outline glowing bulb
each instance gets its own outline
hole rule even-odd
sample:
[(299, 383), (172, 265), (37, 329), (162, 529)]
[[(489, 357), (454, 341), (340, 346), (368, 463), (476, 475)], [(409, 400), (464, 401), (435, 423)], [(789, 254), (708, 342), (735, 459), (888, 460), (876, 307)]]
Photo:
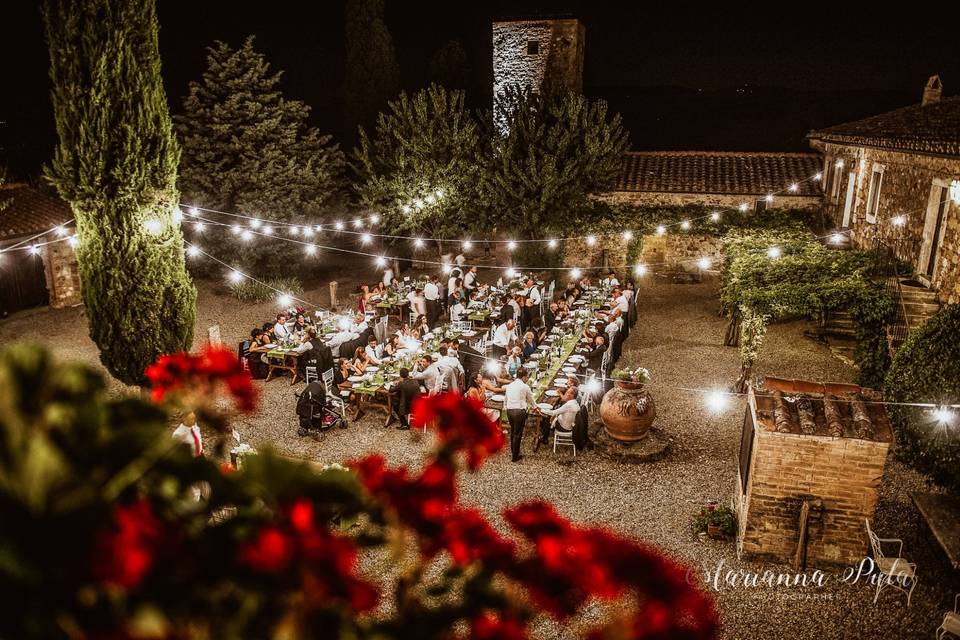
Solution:
[(197, 207), (190, 207), (189, 210), (189, 214), (194, 217), (196, 217), (199, 213), (199, 211)]
[(361, 242), (364, 244), (368, 244), (372, 241), (372, 237), (369, 233), (365, 233), (361, 235)]
[(237, 235), (241, 233), (241, 229), (239, 225), (232, 225), (231, 228), (231, 232), (235, 235)]
[(198, 232), (202, 233), (205, 229), (205, 224), (202, 222), (196, 222), (194, 226), (194, 229)]
[(635, 268), (635, 274), (638, 276), (643, 276), (647, 274), (648, 268), (645, 264), (638, 264)]
[(441, 269), (443, 274), (448, 275), (452, 272), (452, 266), (448, 264), (444, 264)]
[(517, 272), (512, 268), (508, 268), (505, 273), (508, 278), (514, 278), (517, 274)]
[(703, 257), (698, 262), (698, 267), (702, 270), (706, 270), (710, 268), (711, 262), (709, 258)]
[(424, 240), (420, 238), (416, 238), (414, 241), (414, 246), (417, 248), (423, 248), (425, 245)]
[(438, 199), (443, 197), (444, 196), (444, 192), (443, 189), (437, 189), (435, 192), (435, 194)]
[(749, 208), (749, 207), (748, 203), (741, 203), (738, 208), (742, 212), (746, 212)]
[(790, 185), (789, 190), (792, 192), (797, 192), (799, 188), (799, 185), (796, 183), (794, 183)]
[(497, 375), (500, 373), (501, 369), (500, 365), (497, 361), (490, 359), (485, 363), (485, 367), (486, 372), (492, 375)]
[(312, 228), (308, 226), (303, 228), (303, 233), (305, 237), (313, 237), (315, 233), (313, 228)]
[(186, 252), (189, 257), (196, 257), (200, 255), (200, 250), (197, 246), (193, 245), (188, 245)]
[(35, 256), (40, 254), (40, 246), (35, 244), (29, 248), (29, 252), (30, 254)]
[(773, 202), (774, 198), (773, 194), (767, 194), (765, 197), (766, 202), (770, 203)]
[(516, 242), (512, 240), (507, 243), (507, 249), (511, 251), (515, 250), (517, 245), (516, 246)]
[(144, 227), (147, 232), (151, 234), (155, 235), (159, 234), (162, 230), (162, 224), (159, 219), (152, 218), (148, 219), (144, 222)]
[(271, 225), (267, 225), (262, 228), (262, 233), (266, 235), (271, 235), (274, 233), (274, 229)]
[(277, 300), (279, 304), (283, 307), (287, 307), (291, 305), (293, 301), (292, 296), (286, 293), (283, 293), (278, 296)]
[(904, 226), (906, 223), (906, 215), (898, 215), (892, 219), (892, 223), (896, 226)]
[(656, 234), (659, 235), (664, 235), (666, 232), (666, 227), (663, 225), (658, 225), (656, 228)]
[(822, 174), (820, 171), (813, 176), (813, 180), (818, 181), (822, 179)]
[(550, 239), (548, 242), (548, 247), (552, 249), (556, 248), (558, 244), (556, 239)]
[(403, 205), (401, 209), (404, 214), (410, 214), (412, 210), (410, 206), (408, 205)]
[(591, 235), (586, 237), (586, 242), (588, 246), (594, 246), (596, 243), (596, 237)]
[(432, 204), (436, 201), (433, 195), (427, 195), (424, 200), (428, 204)]
[(947, 406), (941, 406), (934, 410), (933, 411), (933, 416), (936, 421), (942, 424), (950, 424), (954, 418), (954, 413)]
[(575, 268), (570, 271), (570, 276), (575, 280), (579, 280), (582, 276), (582, 272), (579, 268)]
[(336, 230), (343, 230), (345, 224), (341, 221), (336, 221), (334, 225)]
[(70, 237), (69, 236), (68, 243), (72, 248), (76, 248), (79, 244), (79, 240), (77, 236), (75, 235), (74, 235)]
[(294, 236), (296, 236), (300, 234), (301, 230), (301, 228), (297, 226), (294, 226), (289, 228), (289, 233)]
[(305, 253), (308, 255), (315, 255), (317, 250), (317, 249), (316, 245), (310, 244), (305, 246)]
[(67, 233), (66, 227), (62, 226), (58, 226), (55, 230), (56, 235), (60, 237), (64, 237)]
[(691, 223), (687, 220), (683, 220), (681, 223), (681, 228), (684, 230), (689, 230), (691, 226)]
[(772, 246), (767, 249), (767, 256), (773, 259), (776, 259), (782, 256), (782, 251), (780, 247), (776, 246)]
[(243, 274), (238, 271), (234, 269), (228, 273), (228, 277), (232, 283), (237, 283), (241, 282), (244, 278)]
[(387, 262), (384, 256), (379, 256), (376, 258), (376, 262), (377, 266), (381, 267), (385, 266)]
[(245, 241), (249, 241), (253, 238), (253, 234), (251, 231), (247, 230), (243, 230), (241, 234), (241, 239)]
[(710, 216), (711, 220), (715, 222), (719, 221), (721, 216), (719, 212), (712, 212)]
[(423, 208), (424, 204), (423, 200), (419, 199), (415, 199), (413, 202), (413, 205), (415, 209), (419, 210)]
[(467, 240), (462, 243), (462, 247), (464, 251), (470, 251), (472, 248), (472, 242), (468, 240)]
[(708, 410), (713, 413), (719, 413), (726, 409), (729, 404), (729, 395), (720, 391), (710, 391), (705, 397), (705, 402)]
[(354, 228), (360, 228), (362, 225), (362, 220), (358, 219), (354, 219), (352, 224)]
[(175, 207), (172, 212), (171, 217), (173, 224), (181, 224), (183, 217), (183, 212), (178, 208), (180, 207)]
[(261, 220), (257, 219), (258, 218), (254, 218), (249, 221), (249, 225), (250, 227), (255, 229), (260, 227), (262, 223)]
[(843, 239), (843, 235), (840, 233), (835, 233), (830, 236), (830, 242), (834, 244), (838, 244), (842, 243)]
[(318, 233), (322, 232), (323, 228), (322, 225), (315, 225), (314, 230), (315, 231)]
[(378, 224), (380, 220), (380, 219), (379, 215), (375, 214), (370, 216), (370, 220), (371, 224)]

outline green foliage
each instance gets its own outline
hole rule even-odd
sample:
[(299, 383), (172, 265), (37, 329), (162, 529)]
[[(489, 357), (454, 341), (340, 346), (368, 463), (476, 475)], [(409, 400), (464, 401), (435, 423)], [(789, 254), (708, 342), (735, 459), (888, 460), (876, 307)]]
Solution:
[(715, 503), (711, 503), (706, 507), (702, 508), (693, 518), (693, 528), (696, 533), (706, 532), (708, 525), (713, 525), (718, 527), (724, 535), (729, 537), (734, 535), (736, 531), (736, 514), (728, 507), (717, 507)]
[[(59, 141), (53, 162), (44, 175), (74, 211), (80, 243), (76, 250), (90, 335), (101, 351), (101, 360), (113, 376), (128, 384), (143, 384), (145, 367), (160, 354), (186, 349), (192, 344), (196, 294), (184, 265), (182, 232), (174, 217), (179, 197), (175, 185), (179, 151), (172, 129), (160, 74), (156, 10), (154, 0), (46, 0), (44, 13), (51, 60), (52, 100)], [(145, 231), (147, 221), (157, 227), (155, 234)]]
[(582, 96), (571, 93), (550, 97), (511, 87), (497, 99), (495, 113), (486, 121), (487, 127), (497, 126), (497, 131), (488, 131), (489, 149), (486, 156), (487, 164), (479, 186), (485, 210), (480, 222), (485, 228), (515, 234), (519, 237), (534, 237), (561, 232), (578, 224), (591, 222), (592, 215), (602, 210), (587, 205), (587, 194), (608, 189), (615, 183), (627, 146), (627, 134), (622, 127), (619, 115), (608, 116), (606, 102), (591, 102)]
[(260, 282), (245, 278), (239, 282), (231, 283), (230, 288), (233, 295), (241, 302), (263, 302), (276, 299), (278, 290), (295, 296), (303, 293), (303, 286), (300, 280), (294, 276), (285, 278), (272, 278)]
[(428, 79), (430, 83), (435, 83), (451, 90), (466, 90), (470, 74), (468, 56), (461, 42), (457, 40), (450, 40), (445, 43), (435, 52), (428, 65)]
[[(960, 400), (960, 305), (954, 304), (945, 307), (910, 334), (895, 356), (886, 377), (884, 388), (885, 399), (894, 402), (913, 402), (952, 405)], [(924, 472), (931, 474), (936, 481), (953, 490), (960, 490), (960, 438), (957, 433), (959, 425), (955, 418), (952, 424), (940, 425), (935, 423), (928, 409), (900, 406), (889, 406), (888, 412), (897, 433), (897, 456)]]
[[(180, 186), (186, 202), (209, 208), (250, 213), (292, 223), (314, 220), (338, 201), (345, 163), (342, 151), (307, 123), (309, 108), (304, 103), (285, 99), (279, 88), (281, 73), (272, 73), (263, 55), (254, 49), (254, 38), (249, 36), (238, 50), (220, 41), (208, 49), (207, 66), (200, 81), (190, 82), (189, 94), (184, 100), (184, 114), (175, 118), (184, 153), (181, 164)], [(279, 273), (302, 261), (302, 249), (299, 245), (258, 235), (254, 243), (240, 243), (221, 226), (202, 238), (204, 248), (220, 259), (260, 273)], [(215, 213), (210, 218), (223, 222)]]
[[(471, 226), (471, 214), (476, 202), (476, 185), (479, 179), (480, 135), (478, 124), (464, 106), (463, 91), (450, 91), (436, 84), (411, 96), (403, 93), (388, 105), (388, 112), (380, 114), (372, 138), (361, 129), (359, 148), (354, 152), (358, 180), (356, 188), (363, 206), (381, 211), (381, 226), (389, 233), (421, 233), (431, 237), (452, 237)], [(402, 208), (417, 199), (422, 201), (436, 189), (442, 189), (444, 195), (418, 209), (405, 212)]]
[(346, 62), (344, 92), (346, 139), (353, 140), (359, 126), (369, 126), (386, 103), (397, 95), (400, 85), (399, 69), (395, 56), (392, 40), (384, 19), (384, 0), (348, 0), (346, 7), (345, 33), (346, 39)]

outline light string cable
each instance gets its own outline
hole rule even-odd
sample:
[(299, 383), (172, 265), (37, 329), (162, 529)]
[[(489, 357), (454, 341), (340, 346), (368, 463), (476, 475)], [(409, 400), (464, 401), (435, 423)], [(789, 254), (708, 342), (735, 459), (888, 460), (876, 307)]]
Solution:
[[(0, 248), (0, 254), (5, 253), (19, 249), (33, 252), (34, 247), (38, 248), (44, 246), (58, 242), (76, 240), (76, 235), (66, 236), (66, 226), (73, 223), (75, 219), (71, 219), (50, 229), (43, 231), (21, 240), (16, 243), (6, 247)], [(51, 233), (55, 233), (64, 236), (57, 239), (34, 244), (29, 247), (22, 246), (38, 238)]]

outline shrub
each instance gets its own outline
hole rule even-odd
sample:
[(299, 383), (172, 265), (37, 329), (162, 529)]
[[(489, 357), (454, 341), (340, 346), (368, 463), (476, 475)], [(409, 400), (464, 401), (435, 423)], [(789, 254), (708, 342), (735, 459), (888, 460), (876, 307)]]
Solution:
[(696, 533), (706, 532), (708, 525), (713, 525), (718, 527), (725, 536), (733, 536), (736, 531), (736, 514), (728, 507), (717, 507), (715, 502), (710, 502), (707, 506), (703, 507), (693, 518), (693, 528)]
[[(960, 397), (960, 305), (954, 304), (944, 308), (911, 334), (897, 353), (887, 374), (884, 388), (886, 400), (894, 402), (913, 402), (943, 404), (955, 404)], [(954, 430), (959, 426), (955, 420), (953, 424), (939, 425), (933, 420), (929, 409), (923, 408), (891, 405), (888, 411), (898, 439), (897, 453), (899, 458), (921, 471), (928, 473), (938, 482), (954, 490), (960, 489), (960, 440)]]
[(257, 281), (247, 278), (237, 283), (231, 283), (230, 288), (232, 293), (240, 302), (264, 302), (276, 298), (278, 290), (291, 295), (298, 295), (303, 293), (303, 286), (299, 279), (295, 277), (287, 278), (274, 278), (263, 281)]

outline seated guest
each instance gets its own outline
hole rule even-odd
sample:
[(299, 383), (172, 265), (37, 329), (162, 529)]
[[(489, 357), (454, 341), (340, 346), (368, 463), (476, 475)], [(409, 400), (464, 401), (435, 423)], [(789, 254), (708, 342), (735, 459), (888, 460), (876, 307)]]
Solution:
[(291, 338), (291, 329), (287, 325), (289, 318), (285, 311), (277, 314), (275, 323), (273, 329), (273, 334), (278, 341), (283, 341)]
[(411, 377), (409, 369), (405, 367), (399, 370), (400, 379), (396, 386), (391, 390), (392, 400), (392, 412), (387, 424), (388, 427), (396, 418), (399, 422), (397, 429), (406, 430), (410, 428), (408, 417), (411, 412), (414, 400), (422, 393), (419, 382)]
[(364, 348), (362, 347), (356, 347), (351, 365), (351, 370), (353, 371), (353, 375), (364, 375), (367, 364), (367, 360)]
[(422, 314), (417, 317), (411, 330), (412, 334), (419, 340), (422, 340), (425, 334), (430, 333), (430, 329), (427, 323), (427, 319), (426, 315)]
[(293, 334), (297, 334), (302, 336), (310, 325), (303, 314), (298, 314), (291, 328)]
[(506, 368), (508, 375), (514, 378), (517, 376), (522, 367), (523, 362), (521, 346), (514, 346), (506, 362)]
[[(348, 418), (352, 420), (359, 418), (362, 414), (359, 410), (359, 396), (352, 391), (352, 384), (348, 378), (354, 375), (363, 375), (356, 373), (353, 363), (347, 358), (341, 358), (334, 372), (334, 384), (342, 391), (349, 391), (349, 395), (346, 396), (345, 403), (349, 405), (347, 409)], [(342, 392), (340, 397), (344, 397)]]
[(525, 333), (523, 341), (520, 347), (521, 351), (521, 356), (524, 361), (528, 360), (532, 354), (536, 353), (537, 349), (536, 335), (531, 330)]
[(619, 282), (616, 277), (614, 271), (610, 271), (605, 278), (601, 279), (600, 285), (604, 287), (615, 287), (619, 285)]
[(292, 351), (301, 355), (297, 360), (297, 365), (298, 375), (305, 376), (305, 369), (308, 364), (318, 366), (319, 372), (319, 365), (311, 360), (315, 347), (312, 341), (320, 342), (317, 336), (316, 328), (312, 327), (308, 327), (306, 332), (303, 335), (299, 344)]
[(523, 311), (522, 307), (524, 302), (524, 298), (521, 295), (517, 294), (508, 298), (508, 302), (513, 310), (513, 318), (519, 322), (521, 329), (524, 325)]
[(551, 427), (568, 433), (573, 431), (577, 415), (581, 409), (577, 398), (577, 388), (567, 387), (563, 394), (560, 405), (552, 409), (539, 409), (540, 413), (545, 417), (540, 420), (540, 443), (547, 444)]
[(511, 319), (515, 319), (514, 310), (514, 306), (509, 302), (511, 302), (510, 298), (506, 298), (503, 303), (500, 309), (499, 314), (499, 319), (502, 321), (510, 320)]
[(382, 364), (381, 357), (381, 351), (379, 348), (377, 339), (374, 337), (370, 337), (364, 351), (367, 363), (370, 365), (378, 366)]
[(579, 389), (580, 381), (579, 377), (574, 374), (568, 374), (566, 379), (566, 383), (565, 388), (569, 389), (570, 388)]
[(592, 349), (583, 354), (587, 363), (587, 367), (595, 371), (599, 371), (601, 368), (603, 356), (607, 349), (605, 342), (604, 336), (598, 334), (594, 339), (594, 344)]
[(442, 386), (443, 376), (440, 367), (427, 356), (422, 356), (418, 363), (417, 372), (411, 374), (412, 378), (421, 382), (428, 393), (433, 394), (439, 392)]
[(349, 353), (341, 353), (341, 346), (350, 342), (357, 340), (359, 337), (359, 333), (354, 333), (348, 330), (344, 330), (338, 332), (326, 342), (332, 351), (333, 354), (339, 357), (347, 357), (349, 360)]
[(438, 360), (438, 365), (447, 372), (448, 391), (459, 391), (462, 387), (465, 371), (457, 355), (457, 350), (449, 346), (441, 346), (439, 349), (440, 357)]
[(395, 356), (400, 349), (398, 336), (396, 334), (389, 337), (386, 344), (383, 347), (383, 358), (391, 358)]
[(508, 319), (496, 328), (494, 334), (491, 347), (491, 354), (496, 358), (506, 354), (510, 344), (516, 340), (515, 323), (513, 319)]
[(314, 346), (313, 358), (317, 361), (318, 370), (322, 373), (334, 367), (334, 361), (331, 347), (318, 337), (310, 339)]
[(353, 322), (350, 326), (349, 330), (351, 333), (362, 334), (367, 330), (369, 326), (365, 319), (364, 315), (362, 313), (358, 313), (355, 317)]
[(532, 322), (530, 331), (534, 334), (534, 343), (539, 346), (546, 338), (548, 331), (544, 325), (543, 320), (539, 317), (534, 317)]
[(614, 294), (614, 302), (618, 311), (622, 314), (627, 314), (629, 310), (629, 300), (622, 289), (615, 289)]
[(468, 315), (467, 309), (462, 300), (456, 299), (451, 307), (449, 311), (450, 321), (453, 322), (457, 322), (465, 319)]
[(248, 368), (251, 374), (254, 379), (264, 379), (268, 374), (268, 368), (262, 360), (263, 354), (270, 350), (266, 345), (270, 344), (272, 337), (261, 329), (253, 329), (251, 332), (251, 339), (245, 356)]
[[(470, 382), (466, 397), (471, 399), (482, 405), (486, 403), (487, 398), (486, 394), (488, 382), (481, 372), (477, 372)], [(489, 419), (495, 422), (499, 422), (500, 418), (500, 411), (492, 408), (484, 407), (483, 411)], [(502, 388), (497, 392), (502, 393)]]
[(542, 321), (547, 332), (553, 329), (553, 328), (558, 321), (558, 316), (560, 308), (558, 302), (551, 302), (545, 311)]
[(370, 300), (380, 300), (384, 298), (387, 292), (386, 287), (383, 282), (378, 282), (370, 291)]

